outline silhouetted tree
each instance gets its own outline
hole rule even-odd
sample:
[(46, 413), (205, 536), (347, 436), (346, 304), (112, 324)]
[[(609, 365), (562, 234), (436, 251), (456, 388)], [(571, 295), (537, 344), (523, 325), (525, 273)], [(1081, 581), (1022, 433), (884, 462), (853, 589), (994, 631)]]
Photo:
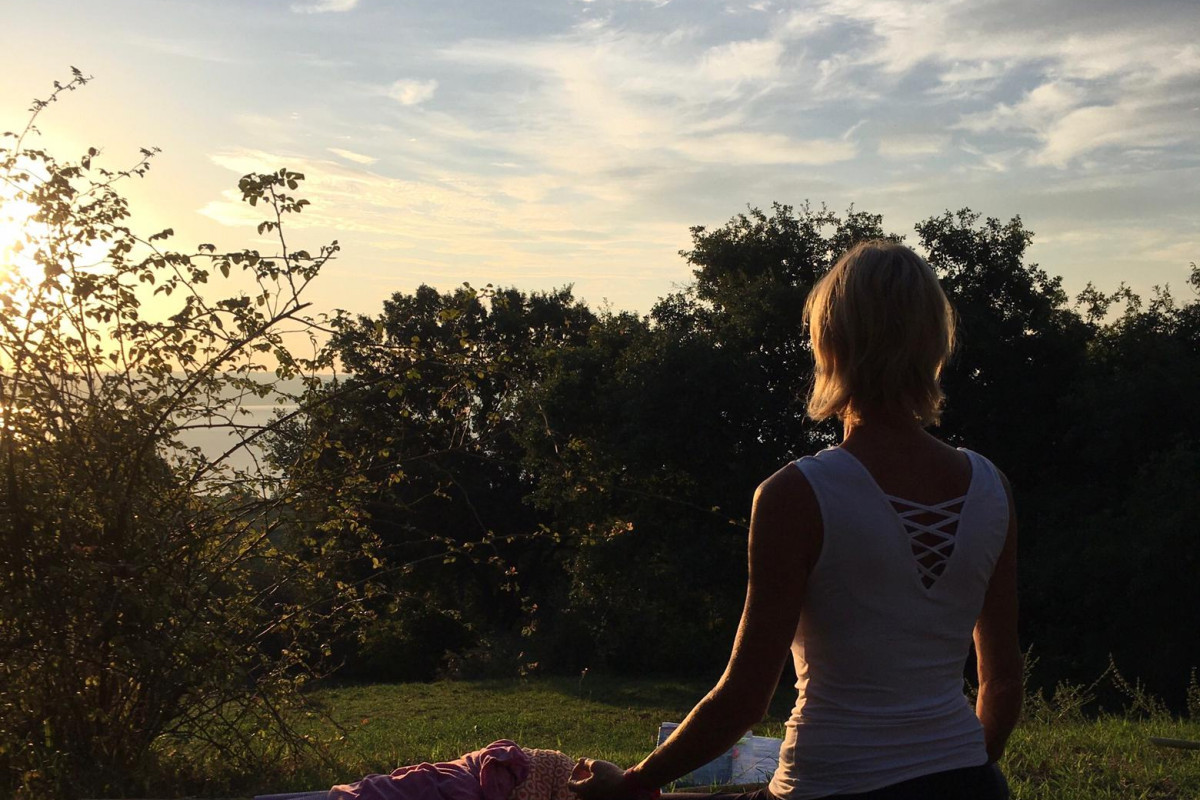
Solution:
[[(199, 246), (193, 252), (166, 249), (171, 229), (147, 236), (132, 229), (120, 182), (146, 174), (154, 152), (146, 149), (130, 170), (107, 171), (92, 148), (77, 161), (61, 161), (31, 144), (33, 118), (28, 127), (0, 139), (0, 185), (4, 208), (29, 212), (12, 264), (0, 287), (0, 795), (49, 797), (146, 791), (154, 760), (180, 741), (251, 773), (309, 745), (284, 712), (304, 701), (299, 689), (321, 671), (331, 636), (356, 619), (368, 587), (336, 580), (346, 564), (369, 554), (371, 542), (360, 535), (358, 500), (351, 490), (326, 491), (320, 502), (339, 511), (322, 527), (301, 526), (305, 499), (285, 477), (235, 469), (228, 457), (251, 448), (265, 430), (242, 415), (245, 403), (281, 396), (284, 378), (316, 383), (324, 362), (292, 355), (283, 330), (316, 333), (320, 322), (307, 316), (303, 293), (337, 249), (336, 243), (313, 254), (286, 247), (282, 220), (307, 204), (291, 195), (303, 176), (286, 170), (245, 176), (239, 184), (245, 200), (267, 214), (259, 233), (279, 233), (278, 253)], [(199, 428), (231, 433), (229, 452), (215, 458), (182, 444), (183, 432)], [(76, 69), (73, 79), (32, 108), (33, 116), (88, 79)], [(227, 296), (203, 288), (219, 276), (238, 282)]]

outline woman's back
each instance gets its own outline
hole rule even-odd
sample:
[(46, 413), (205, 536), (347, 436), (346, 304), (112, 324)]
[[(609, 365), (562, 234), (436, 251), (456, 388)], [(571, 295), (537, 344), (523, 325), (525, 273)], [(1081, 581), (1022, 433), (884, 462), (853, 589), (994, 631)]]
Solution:
[[(1008, 794), (996, 767), (1020, 710), (1022, 662), (1017, 632), (1017, 531), (1006, 481), (984, 457), (949, 447), (923, 431), (938, 421), (944, 399), (938, 379), (954, 348), (955, 314), (932, 269), (918, 254), (893, 241), (874, 240), (853, 245), (816, 284), (806, 300), (804, 315), (815, 364), (807, 412), (816, 422), (836, 417), (843, 423), (843, 444), (774, 472), (756, 491), (750, 519), (747, 594), (732, 653), (722, 678), (659, 749), (628, 773), (608, 764), (603, 774), (573, 784), (587, 800), (626, 800), (674, 779), (719, 755), (766, 712), (790, 646), (800, 691), (768, 797), (793, 800), (851, 793), (861, 797), (932, 800), (995, 800)], [(980, 686), (974, 714), (962, 693), (962, 676), (973, 634)], [(762, 792), (741, 800), (762, 800)]]
[(861, 435), (796, 463), (816, 496), (820, 512), (821, 551), (809, 575), (793, 650), (799, 692), (771, 790), (777, 796), (793, 799), (865, 791), (937, 771), (977, 766), (987, 761), (982, 727), (963, 694), (963, 671), (974, 627), (1008, 529), (1009, 503), (1000, 474), (988, 460), (969, 451), (953, 449), (922, 433), (899, 446)]

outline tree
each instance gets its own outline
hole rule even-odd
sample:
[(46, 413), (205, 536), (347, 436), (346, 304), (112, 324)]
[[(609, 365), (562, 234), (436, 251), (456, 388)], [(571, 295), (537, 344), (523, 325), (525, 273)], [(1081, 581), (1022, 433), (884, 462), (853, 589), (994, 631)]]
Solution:
[[(42, 796), (145, 790), (155, 762), (180, 745), (215, 749), (226, 762), (248, 768), (308, 746), (284, 716), (306, 680), (319, 673), (331, 636), (355, 620), (370, 586), (338, 579), (373, 546), (351, 486), (322, 499), (340, 512), (316, 527), (305, 524), (307, 508), (290, 477), (233, 468), (229, 455), (252, 448), (265, 429), (244, 418), (245, 402), (280, 397), (285, 379), (315, 386), (325, 361), (293, 356), (286, 336), (316, 337), (321, 328), (301, 296), (338, 249), (336, 242), (313, 253), (287, 247), (283, 220), (308, 205), (291, 194), (304, 176), (287, 170), (244, 176), (239, 185), (245, 201), (267, 213), (258, 231), (279, 236), (276, 254), (247, 249), (224, 252), (204, 243), (191, 252), (167, 249), (171, 229), (146, 236), (132, 229), (121, 182), (146, 175), (156, 151), (144, 149), (132, 168), (104, 169), (95, 148), (70, 162), (31, 145), (37, 118), (49, 105), (89, 80), (76, 69), (71, 80), (34, 105), (28, 127), (0, 141), (0, 184), (5, 212), (28, 212), (0, 291), (0, 723), (0, 793)], [(181, 443), (181, 434), (197, 427), (231, 432), (229, 453), (214, 459)], [(218, 277), (242, 288), (223, 297), (213, 290)], [(160, 319), (151, 308), (169, 306)]]
[(1194, 411), (1200, 388), (1200, 302), (1177, 300), (1167, 288), (1157, 288), (1147, 302), (1123, 285), (1107, 296), (1089, 289), (1083, 295), (1092, 308), (1086, 363), (1062, 399), (1065, 419), (1060, 437), (1065, 469), (1042, 471), (1038, 488), (1047, 519), (1030, 553), (1027, 584), (1041, 611), (1031, 627), (1048, 669), (1077, 674), (1091, 670), (1111, 654), (1123, 672), (1134, 676), (1180, 709), (1189, 670), (1200, 664), (1200, 642), (1186, 633), (1200, 625), (1200, 589), (1193, 578), (1200, 554), (1193, 533), (1197, 505), (1195, 487), (1200, 478), (1200, 421)]
[[(1071, 307), (1058, 279), (1025, 258), (1033, 236), (1017, 216), (1005, 223), (964, 209), (930, 218), (915, 226), (920, 242), (954, 306), (958, 320), (958, 348), (943, 378), (948, 400), (942, 429), (957, 441), (968, 442), (1004, 466), (1015, 486), (1024, 489), (1033, 476), (1063, 466), (1054, 460), (1066, 454), (1060, 445), (1070, 415), (1063, 402), (1084, 366), (1089, 328)], [(1042, 509), (1025, 509), (1036, 516)]]
[(538, 486), (533, 500), (550, 513), (552, 528), (575, 548), (567, 589), (556, 605), (564, 621), (550, 628), (572, 631), (573, 645), (596, 665), (628, 671), (696, 672), (720, 663), (736, 627), (745, 585), (745, 533), (754, 485), (790, 459), (814, 450), (831, 436), (830, 428), (806, 422), (803, 397), (812, 366), (801, 324), (804, 299), (814, 283), (853, 242), (884, 235), (878, 216), (850, 210), (846, 215), (776, 204), (770, 216), (754, 208), (716, 229), (692, 228), (692, 248), (681, 253), (694, 268), (695, 284), (658, 301), (647, 318), (627, 313), (602, 315), (586, 342), (547, 353), (546, 379), (527, 396), (527, 407), (537, 410), (538, 425), (525, 437), (527, 466)]
[(337, 319), (328, 352), (350, 375), (313, 393), (313, 399), (331, 393), (347, 398), (278, 440), (274, 458), (282, 465), (296, 447), (315, 448), (313, 491), (322, 496), (328, 486), (350, 481), (369, 486), (370, 528), (381, 543), (379, 557), (391, 576), (388, 596), (378, 603), (384, 618), (366, 634), (365, 647), (349, 653), (346, 674), (380, 680), (431, 679), (472, 648), (481, 658), (512, 666), (520, 660), (520, 631), (528, 627), (542, 586), (561, 573), (560, 566), (544, 564), (546, 544), (538, 513), (524, 500), (534, 487), (515, 433), (526, 425), (542, 425), (537, 413), (524, 420), (519, 400), (542, 379), (541, 354), (584, 340), (595, 318), (568, 290), (526, 294), (513, 289), (462, 287), (445, 293), (424, 285), (412, 293), (395, 292), (378, 316)]

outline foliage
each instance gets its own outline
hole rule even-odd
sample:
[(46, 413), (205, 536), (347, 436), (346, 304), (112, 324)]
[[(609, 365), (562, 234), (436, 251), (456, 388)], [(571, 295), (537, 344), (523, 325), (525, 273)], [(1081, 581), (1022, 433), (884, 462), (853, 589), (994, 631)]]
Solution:
[[(852, 211), (843, 218), (828, 211), (777, 205), (770, 217), (752, 209), (716, 231), (693, 228), (693, 248), (682, 255), (695, 267), (696, 284), (658, 301), (647, 318), (615, 313), (599, 319), (585, 343), (548, 354), (547, 379), (528, 393), (545, 424), (528, 430), (526, 464), (539, 483), (533, 501), (551, 513), (553, 530), (576, 547), (556, 631), (570, 631), (580, 663), (562, 662), (561, 667), (606, 666), (629, 673), (695, 671), (720, 660), (729, 648), (744, 593), (747, 510), (756, 483), (780, 465), (818, 446), (828, 432), (804, 423), (803, 393), (811, 365), (799, 330), (804, 298), (813, 283), (856, 238), (881, 235), (878, 218)], [(580, 644), (579, 628), (590, 635)]]
[[(376, 607), (392, 621), (364, 632), (365, 649), (347, 648), (348, 674), (375, 679), (400, 677), (430, 679), (448, 666), (447, 655), (462, 670), (464, 652), (496, 638), (513, 641), (532, 631), (542, 577), (562, 575), (537, 513), (522, 501), (534, 487), (513, 434), (523, 422), (516, 404), (525, 388), (541, 380), (540, 354), (583, 340), (594, 318), (566, 289), (544, 294), (465, 286), (444, 293), (423, 285), (414, 294), (395, 293), (379, 316), (336, 319), (328, 351), (351, 375), (311, 392), (309, 401), (322, 409), (303, 426), (282, 432), (273, 442), (273, 460), (282, 467), (297, 447), (313, 450), (311, 485), (317, 495), (348, 481), (366, 486), (372, 531), (379, 541), (389, 593)], [(441, 621), (428, 630), (442, 633), (413, 642), (411, 632), (422, 614)], [(399, 661), (388, 666), (372, 653), (393, 652)], [(513, 669), (533, 659), (516, 647)], [(435, 609), (452, 609), (455, 623)]]
[[(253, 451), (265, 429), (245, 418), (244, 404), (279, 398), (287, 380), (314, 385), (325, 362), (293, 356), (288, 342), (310, 340), (320, 329), (301, 296), (338, 249), (336, 242), (313, 253), (288, 249), (283, 221), (308, 203), (291, 195), (304, 176), (287, 170), (244, 177), (239, 185), (245, 200), (267, 214), (258, 231), (278, 236), (278, 252), (168, 249), (171, 229), (147, 236), (129, 227), (130, 205), (118, 191), (122, 182), (147, 174), (155, 151), (146, 149), (128, 170), (105, 169), (95, 148), (69, 162), (29, 144), (39, 112), (88, 79), (76, 69), (74, 78), (34, 105), (29, 126), (0, 142), (0, 186), (6, 208), (31, 212), (0, 290), (0, 795), (52, 796), (136, 791), (157, 753), (182, 740), (245, 768), (308, 746), (284, 713), (308, 678), (320, 674), (331, 636), (359, 616), (367, 587), (337, 580), (348, 565), (371, 551), (356, 496), (346, 488), (322, 496), (323, 508), (338, 510), (320, 526), (302, 525), (310, 500), (287, 476), (235, 469), (233, 456)], [(230, 433), (229, 452), (215, 459), (184, 445), (180, 437), (197, 428)], [(212, 285), (220, 279), (231, 285), (224, 297)]]
[(1057, 490), (1069, 505), (1058, 510), (1047, 529), (1055, 533), (1033, 547), (1027, 583), (1041, 613), (1030, 625), (1029, 636), (1052, 641), (1061, 663), (1074, 673), (1112, 654), (1124, 670), (1145, 680), (1177, 709), (1185, 703), (1179, 689), (1190, 668), (1200, 664), (1200, 642), (1188, 632), (1200, 627), (1200, 599), (1194, 579), (1200, 560), (1194, 533), (1200, 502), (1195, 489), (1200, 472), (1200, 434), (1192, 407), (1199, 390), (1200, 352), (1197, 327), (1135, 332), (1144, 322), (1123, 318), (1105, 330), (1094, 344), (1082, 385), (1068, 398), (1077, 415), (1067, 430), (1075, 456), (1074, 473), (1087, 478), (1073, 483), (1061, 478), (1045, 488)]
[[(415, 543), (482, 530), (496, 547), (497, 568), (520, 566), (521, 591), (489, 604), (486, 583), (471, 599), (462, 596), (464, 566), (429, 565), (423, 598), (476, 624), (475, 636), (525, 634), (524, 657), (557, 672), (606, 667), (627, 672), (696, 671), (721, 660), (731, 639), (744, 586), (744, 537), (749, 501), (756, 483), (779, 466), (836, 440), (836, 426), (806, 421), (803, 400), (812, 367), (801, 324), (804, 299), (812, 285), (855, 240), (889, 235), (878, 215), (852, 209), (844, 215), (806, 205), (747, 211), (717, 229), (695, 228), (685, 257), (694, 268), (695, 283), (661, 299), (646, 316), (616, 311), (587, 314), (560, 292), (555, 319), (576, 313), (570, 334), (536, 340), (525, 333), (504, 346), (483, 302), (469, 325), (437, 316), (475, 299), (430, 290), (395, 295), (376, 321), (361, 319), (334, 347), (356, 379), (402, 386), (406, 396), (462, 396), (461, 408), (504, 408), (505, 412), (459, 425), (470, 460), (439, 460), (443, 472), (412, 500), (394, 504), (386, 525), (406, 527)], [(1023, 631), (1041, 654), (1038, 683), (1051, 687), (1102, 670), (1111, 656), (1179, 708), (1186, 670), (1200, 661), (1194, 638), (1186, 635), (1200, 602), (1188, 577), (1198, 552), (1187, 534), (1198, 470), (1196, 416), (1191, 410), (1200, 374), (1200, 304), (1180, 302), (1162, 289), (1147, 304), (1125, 286), (1107, 294), (1090, 286), (1072, 303), (1058, 279), (1026, 258), (1033, 235), (1019, 217), (1003, 222), (962, 208), (918, 223), (914, 246), (927, 255), (958, 311), (961, 344), (943, 379), (950, 400), (938, 435), (988, 454), (1007, 472), (1017, 494), (1022, 526)], [(476, 400), (457, 373), (448, 378), (408, 357), (383, 356), (419, 334), (427, 361), (450, 345), (458, 353), (477, 353), (466, 372), (488, 377)], [(398, 430), (395, 408), (342, 408), (341, 434), (376, 442)], [(445, 424), (420, 415), (406, 418), (407, 437), (434, 434), (432, 441), (454, 441)], [(1136, 587), (1139, 602), (1121, 603), (1112, 586)], [(540, 297), (509, 289), (514, 309)], [(1164, 637), (1159, 619), (1179, 620), (1178, 633)]]

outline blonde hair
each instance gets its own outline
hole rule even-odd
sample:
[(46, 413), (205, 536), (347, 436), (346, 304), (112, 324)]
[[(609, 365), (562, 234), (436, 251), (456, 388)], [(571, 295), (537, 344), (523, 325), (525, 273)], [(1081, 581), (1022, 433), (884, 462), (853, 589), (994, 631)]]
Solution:
[(818, 281), (807, 298), (803, 319), (808, 326), (815, 360), (814, 378), (808, 401), (808, 416), (818, 421), (835, 415), (844, 420), (860, 420), (865, 410), (911, 414), (924, 425), (937, 424), (944, 398), (938, 378), (954, 347), (955, 315), (930, 265), (912, 250), (889, 240), (870, 240), (855, 245)]

